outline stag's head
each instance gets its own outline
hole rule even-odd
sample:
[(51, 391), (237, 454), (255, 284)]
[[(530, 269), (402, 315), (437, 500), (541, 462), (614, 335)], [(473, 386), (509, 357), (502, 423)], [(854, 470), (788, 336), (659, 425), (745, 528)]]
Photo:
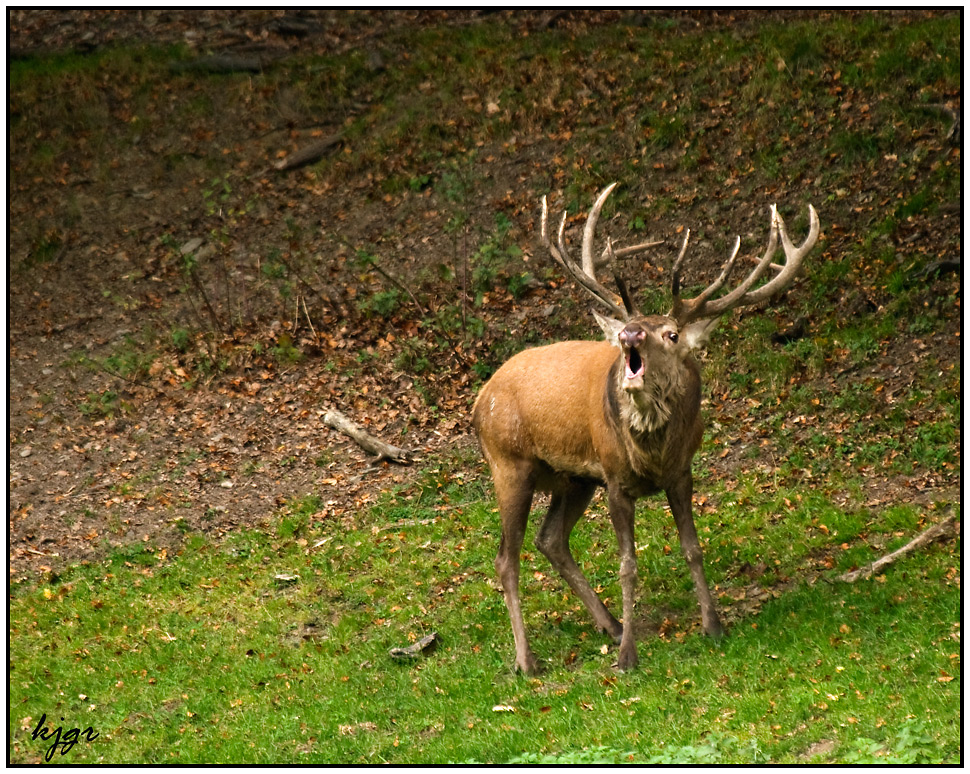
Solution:
[[(784, 222), (775, 206), (771, 207), (771, 228), (766, 250), (747, 276), (729, 292), (721, 294), (738, 258), (741, 244), (739, 237), (719, 276), (698, 296), (688, 299), (680, 297), (680, 274), (690, 237), (687, 231), (672, 270), (673, 308), (668, 315), (642, 315), (635, 307), (625, 283), (617, 270), (616, 258), (663, 244), (657, 240), (617, 249), (608, 237), (601, 255), (594, 257), (593, 248), (596, 225), (604, 203), (614, 188), (615, 183), (603, 190), (591, 208), (584, 227), (580, 265), (571, 260), (564, 236), (566, 216), (563, 212), (555, 243), (551, 240), (548, 228), (548, 204), (542, 197), (541, 239), (553, 257), (610, 316), (593, 313), (608, 340), (620, 348), (624, 354), (625, 370), (621, 386), (629, 392), (643, 389), (646, 374), (661, 375), (675, 370), (662, 367), (666, 361), (684, 359), (690, 352), (703, 346), (720, 318), (733, 309), (759, 303), (778, 295), (794, 281), (804, 258), (816, 243), (821, 228), (816, 211), (809, 205), (810, 233), (797, 248), (789, 239)], [(596, 279), (597, 270), (608, 268), (620, 293), (613, 293)], [(785, 257), (784, 264), (771, 263), (780, 241)], [(774, 274), (764, 281), (769, 270)]]
[(679, 371), (673, 365), (683, 360), (691, 351), (689, 344), (682, 339), (678, 326), (672, 318), (661, 315), (634, 315), (625, 321), (602, 315), (593, 310), (593, 314), (609, 342), (620, 348), (623, 354), (623, 367), (618, 376), (618, 382), (621, 389), (631, 393), (643, 391), (648, 377), (653, 384), (659, 380), (671, 381)]

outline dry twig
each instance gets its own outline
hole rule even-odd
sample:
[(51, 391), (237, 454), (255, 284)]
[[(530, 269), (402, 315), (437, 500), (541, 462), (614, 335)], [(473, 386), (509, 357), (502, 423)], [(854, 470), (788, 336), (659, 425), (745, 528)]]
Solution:
[(950, 515), (947, 519), (926, 529), (918, 536), (902, 547), (878, 559), (869, 565), (843, 574), (838, 579), (845, 582), (852, 583), (862, 577), (869, 577), (906, 554), (943, 536), (952, 531), (954, 527), (955, 515)]
[(314, 162), (338, 147), (343, 143), (344, 133), (340, 131), (294, 152), (272, 165), (276, 171), (282, 172), (292, 170)]

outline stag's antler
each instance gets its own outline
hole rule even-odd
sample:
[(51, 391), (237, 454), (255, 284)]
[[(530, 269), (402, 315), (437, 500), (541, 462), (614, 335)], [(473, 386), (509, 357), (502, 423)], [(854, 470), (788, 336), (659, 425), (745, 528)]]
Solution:
[[(672, 286), (674, 305), (671, 316), (682, 326), (694, 321), (705, 319), (715, 319), (733, 309), (758, 303), (779, 293), (793, 282), (804, 258), (814, 246), (820, 233), (820, 223), (815, 209), (809, 204), (810, 227), (808, 236), (800, 246), (795, 247), (788, 236), (784, 222), (775, 205), (771, 205), (772, 226), (765, 253), (752, 271), (735, 289), (723, 296), (710, 300), (722, 288), (735, 264), (740, 248), (740, 236), (736, 241), (733, 251), (719, 276), (700, 294), (692, 299), (681, 299), (679, 295), (680, 287), (680, 269), (687, 248), (690, 232), (685, 235), (684, 241), (673, 268)], [(782, 266), (771, 263), (780, 238), (786, 259)], [(750, 290), (769, 268), (777, 272), (776, 276), (756, 289)]]
[[(557, 245), (552, 243), (548, 230), (548, 207), (546, 197), (542, 197), (541, 240), (554, 259), (599, 303), (620, 319), (628, 321), (636, 312), (623, 281), (616, 272), (615, 259), (662, 243), (662, 241), (653, 241), (617, 249), (613, 247), (612, 240), (607, 238), (606, 245), (599, 259), (593, 258), (593, 244), (596, 224), (604, 203), (617, 184), (613, 183), (602, 191), (590, 210), (584, 228), (582, 244), (581, 266), (576, 264), (569, 255), (564, 236), (566, 213), (563, 213), (558, 230)], [(595, 278), (596, 270), (605, 266), (610, 266), (620, 292), (619, 296), (605, 287)]]
[[(691, 299), (681, 299), (680, 294), (680, 271), (688, 246), (690, 233), (688, 229), (672, 271), (673, 310), (671, 315), (681, 327), (700, 320), (709, 320), (708, 330), (720, 316), (733, 309), (758, 303), (778, 294), (793, 282), (804, 258), (814, 246), (820, 233), (820, 224), (815, 208), (809, 205), (810, 230), (801, 246), (795, 247), (789, 237), (783, 220), (773, 204), (771, 210), (771, 230), (766, 251), (749, 275), (733, 290), (722, 296), (713, 298), (723, 287), (736, 263), (740, 249), (740, 236), (736, 241), (732, 252), (719, 275), (702, 293)], [(664, 243), (658, 240), (616, 249), (608, 237), (602, 255), (593, 259), (593, 244), (596, 225), (605, 201), (617, 184), (613, 183), (601, 192), (589, 212), (583, 231), (581, 266), (571, 259), (564, 237), (566, 215), (564, 211), (559, 225), (556, 245), (551, 241), (548, 228), (548, 207), (546, 197), (542, 198), (541, 240), (554, 259), (600, 304), (621, 320), (628, 321), (637, 313), (624, 282), (616, 271), (615, 258)], [(609, 265), (620, 294), (610, 291), (595, 278), (596, 271)], [(771, 262), (780, 240), (786, 257), (785, 264), (778, 265)], [(768, 269), (778, 272), (773, 278), (752, 290)]]

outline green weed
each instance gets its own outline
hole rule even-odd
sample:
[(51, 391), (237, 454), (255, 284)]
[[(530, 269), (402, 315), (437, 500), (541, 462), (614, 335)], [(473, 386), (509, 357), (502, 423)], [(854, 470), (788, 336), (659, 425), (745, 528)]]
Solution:
[(43, 234), (37, 237), (23, 262), (25, 269), (53, 262), (62, 251), (64, 239), (60, 231), (53, 229), (49, 229)]
[(99, 394), (89, 393), (86, 399), (79, 404), (79, 410), (83, 415), (94, 418), (109, 418), (125, 411), (126, 404), (122, 401), (117, 393), (111, 390), (106, 390)]
[[(479, 247), (471, 259), (472, 271), (472, 288), (477, 293), (476, 303), (480, 305), (482, 294), (492, 289), (500, 273), (509, 273), (509, 267), (521, 257), (522, 253), (521, 249), (509, 240), (509, 234), (512, 224), (504, 214), (498, 213), (495, 217), (495, 231)], [(512, 271), (508, 286), (520, 292), (524, 288), (526, 281), (523, 273)]]
[(303, 358), (303, 353), (297, 346), (292, 336), (286, 333), (279, 335), (274, 346), (270, 348), (270, 352), (274, 355), (279, 362), (283, 364), (292, 364), (300, 362)]

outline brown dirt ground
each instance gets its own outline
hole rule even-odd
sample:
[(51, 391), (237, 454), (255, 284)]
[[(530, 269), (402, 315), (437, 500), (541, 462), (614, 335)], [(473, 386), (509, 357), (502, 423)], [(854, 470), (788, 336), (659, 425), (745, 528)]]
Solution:
[[(67, 179), (27, 181), (10, 192), (10, 217), (13, 221), (56, 211), (69, 199), (81, 215), (58, 259), (33, 268), (29, 283), (12, 279), (9, 290), (9, 543), (11, 575), (61, 568), (65, 563), (96, 559), (111, 547), (141, 541), (172, 550), (179, 545), (186, 528), (217, 535), (238, 527), (265, 523), (284, 502), (317, 490), (326, 502), (323, 517), (349, 518), (392, 486), (406, 482), (447, 449), (466, 449), (470, 459), (477, 453), (466, 423), (472, 377), (466, 368), (442, 385), (438, 412), (430, 412), (414, 391), (414, 378), (394, 368), (357, 390), (322, 356), (277, 369), (261, 361), (197, 390), (159, 379), (131, 383), (79, 364), (78, 352), (92, 358), (108, 356), (126, 336), (136, 335), (173, 293), (157, 278), (167, 270), (155, 246), (159, 233), (174, 231), (191, 236), (196, 220), (184, 200), (189, 180), (167, 178), (157, 167), (157, 149), (128, 150), (111, 181), (90, 180), (73, 171)], [(363, 14), (311, 11), (289, 14), (278, 11), (16, 11), (9, 11), (9, 45), (15, 53), (93, 49), (118, 42), (186, 43), (202, 52), (252, 53), (281, 59), (294, 52), (336, 53), (367, 44), (391, 26), (436, 23), (473, 24), (476, 12), (410, 11)], [(387, 220), (408, 224), (433, 205), (418, 194), (385, 207), (347, 208), (284, 181), (266, 195), (267, 220), (281, 212), (325, 222), (339, 219), (344, 231), (378, 243)], [(862, 371), (885, 380), (887, 396), (905, 388), (930, 353), (939, 362), (959, 360), (959, 320), (945, 340), (899, 343)], [(374, 467), (354, 443), (321, 425), (321, 416), (331, 406), (345, 411), (391, 442), (417, 450), (423, 462), (409, 468), (384, 463)], [(959, 501), (959, 478), (926, 473), (907, 478), (872, 477), (872, 505), (894, 500)], [(280, 136), (254, 144), (243, 116), (217, 138), (178, 137), (201, 155), (243, 147), (254, 169), (263, 168)], [(755, 427), (745, 425), (742, 406), (718, 408), (739, 423), (738, 444), (716, 462), (715, 475), (727, 477), (749, 458), (744, 449), (761, 443), (764, 465), (777, 453)], [(387, 358), (394, 344), (376, 330), (368, 339), (335, 316), (328, 331), (334, 350), (366, 349)], [(492, 189), (495, 200), (520, 184), (525, 171), (548, 154), (539, 140), (517, 162), (495, 165)], [(397, 252), (453, 249), (440, 218), (428, 218), (425, 232), (413, 231)], [(507, 306), (526, 326), (543, 321), (543, 308), (559, 295), (557, 289), (539, 288), (519, 307)], [(128, 410), (103, 417), (81, 411), (86, 398), (113, 391)], [(612, 19), (612, 14), (552, 18), (548, 12), (533, 12), (523, 23), (593, 24)], [(948, 225), (915, 219), (911, 227), (920, 239), (949, 244)], [(11, 229), (11, 257), (28, 251), (26, 231)], [(249, 241), (257, 242), (273, 235), (258, 222)], [(745, 13), (726, 14), (727, 23), (745, 23)], [(166, 185), (145, 183), (145, 168)], [(691, 13), (678, 15), (681, 24), (698, 23)]]

